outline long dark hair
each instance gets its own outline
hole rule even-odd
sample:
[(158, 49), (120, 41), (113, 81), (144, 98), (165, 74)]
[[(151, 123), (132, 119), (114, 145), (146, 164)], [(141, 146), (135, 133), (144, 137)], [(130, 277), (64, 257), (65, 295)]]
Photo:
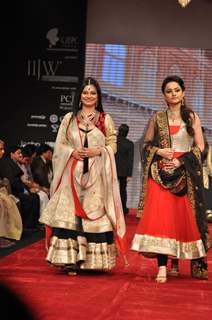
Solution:
[(97, 103), (96, 110), (100, 112), (104, 112), (102, 104), (102, 94), (100, 86), (97, 80), (91, 77), (86, 77), (88, 78), (85, 78), (81, 86), (75, 95), (73, 106), (73, 113), (72, 118), (76, 116), (78, 112), (78, 111), (82, 109), (82, 106), (80, 102), (81, 98), (81, 95), (84, 89), (87, 85), (92, 85), (96, 88), (98, 97)]
[(209, 144), (206, 136), (205, 129), (202, 125), (203, 138), (204, 140), (204, 150), (202, 152), (202, 161), (205, 161), (207, 157), (209, 149)]
[[(186, 124), (186, 128), (189, 135), (193, 137), (194, 135), (194, 130), (192, 126), (193, 120), (191, 116), (191, 113), (195, 118), (195, 115), (193, 111), (188, 107), (187, 106), (184, 98), (184, 102), (181, 105), (181, 116), (183, 120)], [(179, 77), (180, 76), (175, 75), (170, 75), (164, 79), (161, 88), (161, 89), (164, 95), (166, 86), (169, 82), (174, 82), (178, 83), (184, 93), (185, 89), (184, 81)]]

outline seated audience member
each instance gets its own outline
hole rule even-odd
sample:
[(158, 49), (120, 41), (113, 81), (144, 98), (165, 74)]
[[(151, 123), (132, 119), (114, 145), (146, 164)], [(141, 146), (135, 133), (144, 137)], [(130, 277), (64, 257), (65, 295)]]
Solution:
[(0, 159), (0, 178), (6, 178), (10, 181), (12, 193), (15, 196), (20, 200), (20, 211), (22, 219), (23, 227), (26, 229), (32, 229), (32, 230), (36, 228), (38, 224), (39, 214), (39, 197), (36, 193), (32, 193), (24, 184), (21, 179), (23, 172), (20, 168), (17, 162), (19, 161), (21, 156), (22, 156), (21, 152), (21, 148), (18, 146), (13, 146), (9, 148), (7, 155)]
[(37, 145), (35, 144), (29, 143), (25, 145), (24, 144), (23, 149), (28, 151), (29, 152), (30, 152), (32, 159), (36, 157), (37, 153)]
[(37, 155), (37, 145), (33, 144), (26, 144), (26, 145), (22, 147), (22, 153), (25, 152), (29, 157), (29, 161), (27, 162), (29, 162), (27, 166), (27, 171), (32, 180), (33, 180), (31, 169), (31, 165), (33, 160)]
[(38, 194), (40, 201), (40, 215), (42, 211), (43, 211), (49, 200), (49, 198), (48, 194), (49, 190), (45, 187), (40, 186), (39, 184), (33, 181), (33, 178), (31, 174), (30, 165), (32, 161), (32, 152), (27, 148), (22, 148), (22, 156), (19, 161), (19, 165), (24, 174), (21, 177), (22, 182), (27, 186), (30, 192), (33, 192)]
[(32, 176), (33, 174), (33, 180), (40, 185), (40, 186), (45, 187), (49, 190), (52, 179), (52, 160), (53, 148), (46, 144), (42, 144), (38, 147), (37, 152), (37, 157), (33, 159), (31, 166)]
[[(14, 196), (10, 194), (10, 190), (11, 191), (9, 182), (7, 178), (1, 179), (0, 177), (0, 248), (9, 247), (15, 243), (15, 240), (20, 240), (22, 232), (22, 220), (18, 208), (16, 204), (17, 200)], [(0, 139), (0, 160), (4, 154), (4, 142)]]

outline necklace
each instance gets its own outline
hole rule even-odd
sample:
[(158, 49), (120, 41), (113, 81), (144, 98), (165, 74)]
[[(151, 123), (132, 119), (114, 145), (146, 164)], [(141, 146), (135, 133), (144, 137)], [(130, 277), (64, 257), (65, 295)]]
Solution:
[(89, 130), (89, 128), (93, 128), (96, 124), (98, 120), (99, 114), (100, 113), (95, 110), (91, 113), (90, 114), (86, 114), (82, 109), (79, 113), (78, 118), (80, 122), (86, 129), (87, 130)]
[(176, 121), (180, 122), (179, 121), (181, 122), (182, 118), (181, 120), (181, 114), (180, 109), (176, 110), (172, 110), (168, 109), (167, 111), (168, 119), (174, 123), (175, 121), (178, 122)]

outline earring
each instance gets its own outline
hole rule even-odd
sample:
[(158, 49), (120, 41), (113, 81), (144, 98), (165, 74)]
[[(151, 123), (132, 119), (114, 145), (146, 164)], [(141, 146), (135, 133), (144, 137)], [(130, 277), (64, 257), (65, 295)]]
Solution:
[(80, 100), (79, 105), (79, 109), (82, 109), (82, 102)]
[(181, 101), (181, 106), (184, 106), (185, 105), (185, 101), (184, 96)]

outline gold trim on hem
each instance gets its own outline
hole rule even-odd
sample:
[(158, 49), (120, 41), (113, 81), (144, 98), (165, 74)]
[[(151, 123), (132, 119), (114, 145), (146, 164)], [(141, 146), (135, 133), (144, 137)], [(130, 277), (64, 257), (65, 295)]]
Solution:
[(166, 254), (179, 259), (197, 259), (206, 256), (206, 255), (203, 243), (201, 239), (196, 241), (190, 242), (181, 242), (174, 239), (168, 238), (163, 238), (146, 235), (135, 234), (131, 246), (131, 250), (140, 252), (145, 253)]
[[(112, 225), (111, 224), (106, 215), (96, 221), (86, 220), (87, 219), (82, 219), (83, 228), (84, 232), (93, 233), (101, 233), (106, 232), (113, 231)], [(72, 230), (77, 230), (79, 229), (79, 225), (77, 221), (77, 219), (75, 222), (61, 221), (63, 220), (59, 221), (47, 222), (42, 220), (42, 224), (43, 223), (48, 225), (52, 228), (58, 228)], [(40, 221), (41, 223), (41, 220), (39, 220)]]
[(77, 237), (77, 240), (70, 239), (60, 239), (54, 235), (51, 239), (51, 243), (46, 259), (47, 261), (56, 266), (76, 265), (78, 269), (95, 270), (109, 270), (113, 268), (116, 263), (117, 252), (114, 242), (113, 244), (101, 243), (87, 243), (86, 237)]

